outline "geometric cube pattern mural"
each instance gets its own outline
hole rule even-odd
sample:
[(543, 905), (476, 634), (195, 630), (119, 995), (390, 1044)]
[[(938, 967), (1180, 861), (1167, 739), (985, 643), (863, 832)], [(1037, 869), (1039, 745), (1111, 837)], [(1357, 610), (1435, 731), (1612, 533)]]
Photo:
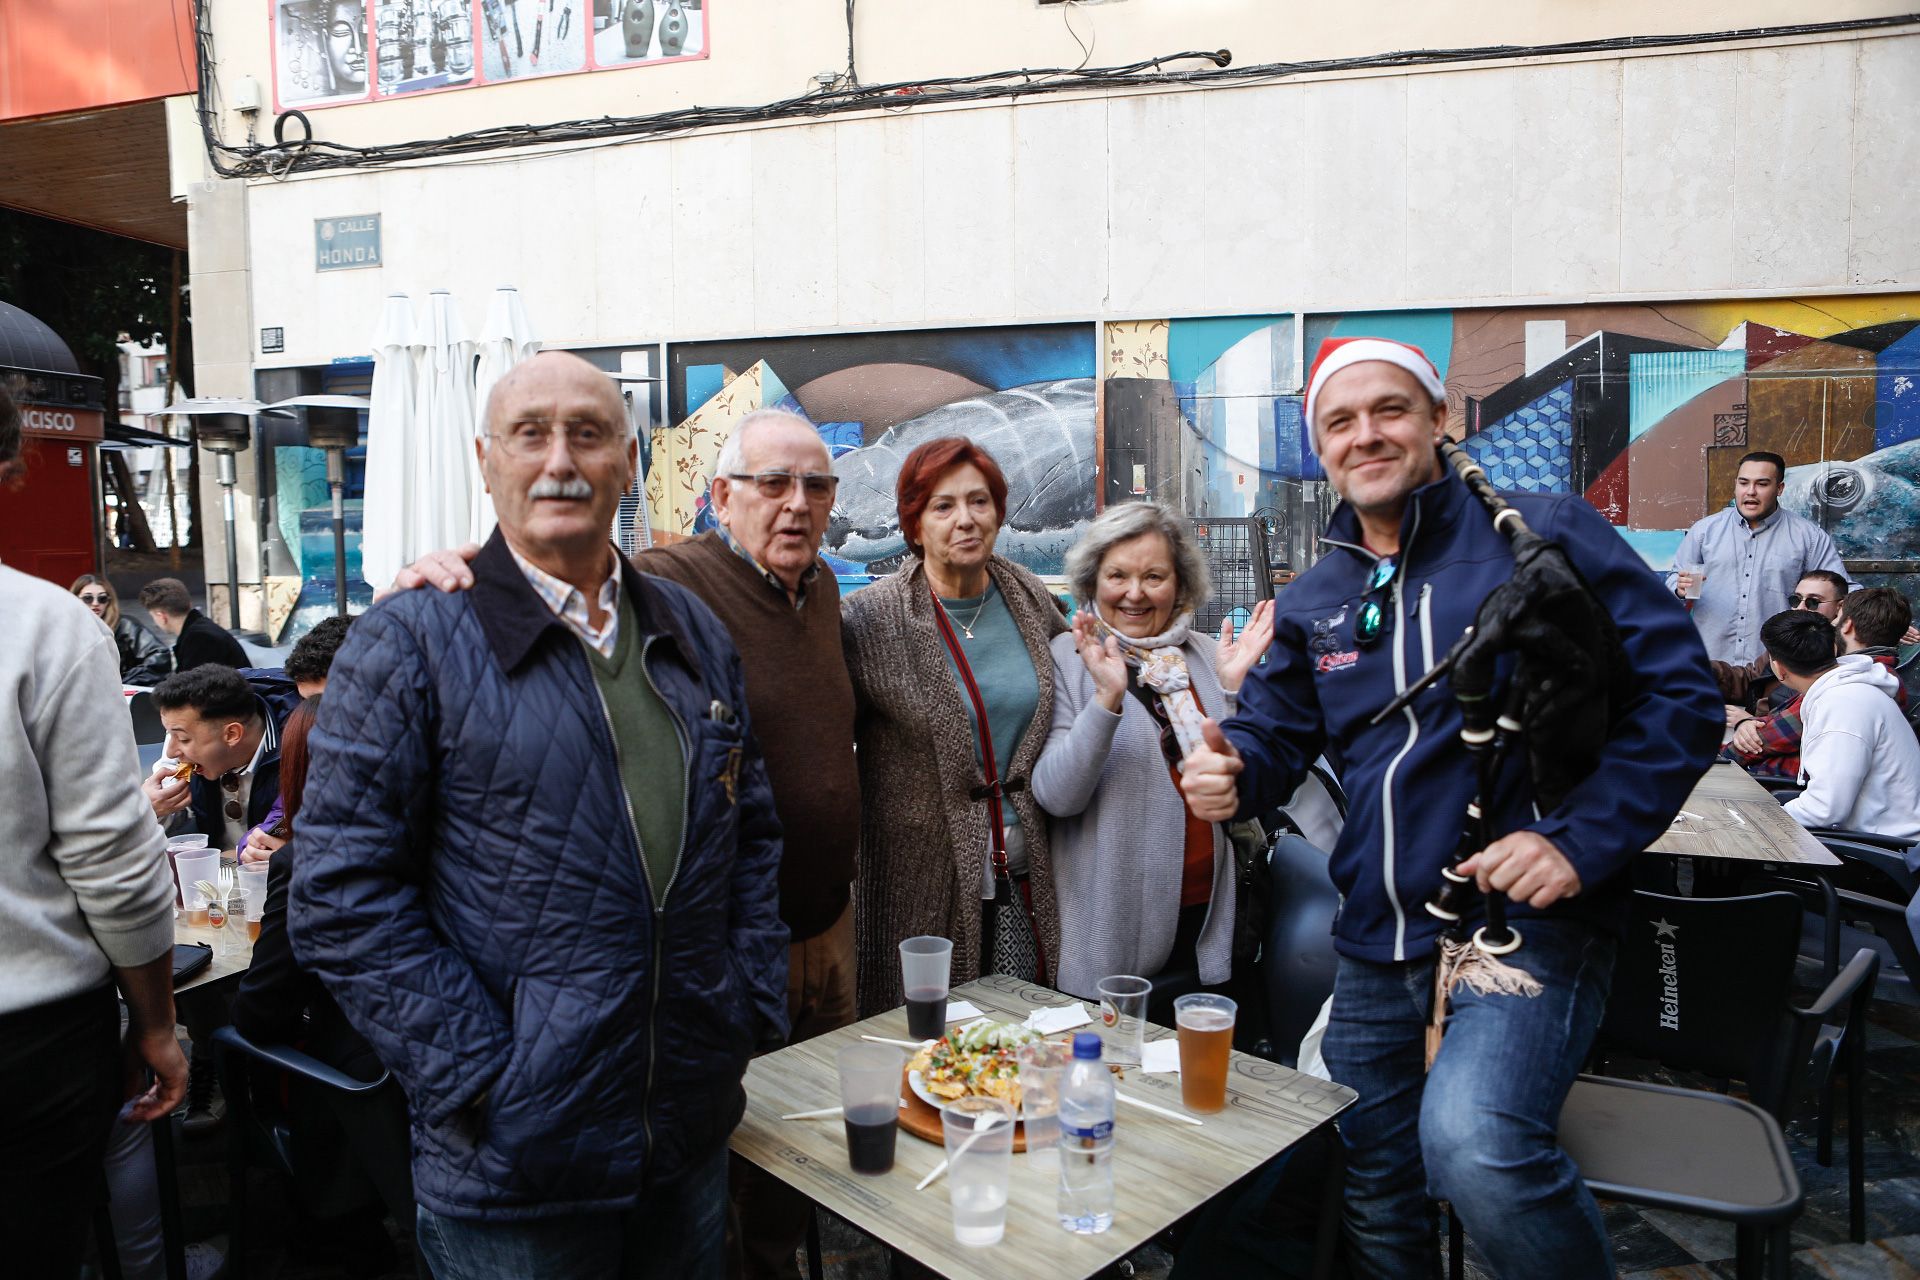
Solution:
[(1571, 492), (1572, 458), (1573, 385), (1569, 380), (1469, 437), (1465, 442), (1465, 449), (1486, 472), (1497, 489), (1550, 493)]

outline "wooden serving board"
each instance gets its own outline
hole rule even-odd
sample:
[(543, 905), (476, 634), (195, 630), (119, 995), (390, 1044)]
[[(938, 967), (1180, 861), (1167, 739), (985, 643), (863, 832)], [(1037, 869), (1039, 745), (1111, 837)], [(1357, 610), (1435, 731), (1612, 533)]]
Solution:
[[(907, 1073), (903, 1071), (901, 1079), (901, 1095), (906, 1105), (898, 1112), (901, 1130), (938, 1146), (945, 1146), (940, 1112), (920, 1098), (913, 1090), (907, 1078)], [(1017, 1120), (1012, 1150), (1017, 1154), (1026, 1150), (1023, 1124)]]

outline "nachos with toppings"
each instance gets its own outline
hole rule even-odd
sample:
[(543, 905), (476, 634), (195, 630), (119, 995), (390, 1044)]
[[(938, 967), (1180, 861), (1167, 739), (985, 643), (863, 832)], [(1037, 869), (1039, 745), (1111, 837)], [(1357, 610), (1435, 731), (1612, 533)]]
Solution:
[(1020, 1102), (1019, 1067), (1014, 1052), (1019, 1046), (1040, 1041), (1044, 1037), (1019, 1024), (997, 1023), (983, 1018), (948, 1031), (946, 1036), (923, 1047), (909, 1062), (909, 1069), (920, 1073), (925, 1090), (946, 1102), (970, 1095), (1002, 1098), (1017, 1107)]

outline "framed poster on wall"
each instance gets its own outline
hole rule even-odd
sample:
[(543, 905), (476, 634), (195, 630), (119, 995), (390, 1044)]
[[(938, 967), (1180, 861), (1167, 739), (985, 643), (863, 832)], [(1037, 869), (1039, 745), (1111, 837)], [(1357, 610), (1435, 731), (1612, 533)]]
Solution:
[(463, 87), (474, 82), (473, 49), (474, 14), (470, 0), (374, 0), (373, 16), (377, 95), (383, 98), (443, 88)]
[(593, 51), (596, 70), (704, 56), (707, 48), (705, 10), (697, 0), (593, 0), (596, 15)]
[(310, 107), (365, 101), (369, 92), (369, 17), (367, 0), (272, 0), (275, 99), (280, 109)]

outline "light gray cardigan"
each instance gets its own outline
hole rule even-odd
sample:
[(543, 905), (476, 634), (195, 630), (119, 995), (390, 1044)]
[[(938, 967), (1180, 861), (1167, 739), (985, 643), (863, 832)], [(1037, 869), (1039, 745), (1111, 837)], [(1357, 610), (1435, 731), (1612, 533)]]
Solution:
[[(1049, 816), (1049, 841), (1062, 930), (1055, 984), (1069, 994), (1096, 1000), (1099, 980), (1114, 974), (1154, 975), (1168, 963), (1176, 931), (1184, 860), (1185, 808), (1160, 748), (1158, 723), (1130, 691), (1117, 715), (1098, 705), (1093, 682), (1068, 631), (1050, 641), (1055, 673), (1051, 731), (1031, 778), (1034, 797)], [(1201, 981), (1209, 986), (1225, 982), (1230, 974), (1235, 877), (1224, 835), (1215, 823), (1213, 897), (1197, 947)], [(1216, 641), (1196, 631), (1184, 645), (1192, 686), (1209, 717), (1225, 718), (1234, 704), (1220, 689), (1215, 671)]]

